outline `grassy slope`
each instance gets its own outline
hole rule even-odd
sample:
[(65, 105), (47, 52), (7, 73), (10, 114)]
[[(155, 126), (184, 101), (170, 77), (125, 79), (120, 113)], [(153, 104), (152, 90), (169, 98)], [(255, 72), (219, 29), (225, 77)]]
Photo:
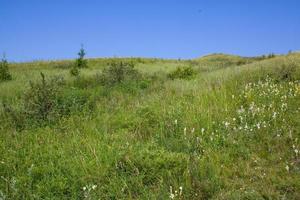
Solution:
[[(26, 129), (20, 133), (4, 123), (0, 128), (0, 198), (17, 199), (167, 199), (174, 194), (174, 199), (300, 199), (299, 153), (300, 117), (299, 113), (300, 95), (299, 82), (285, 80), (283, 75), (289, 70), (281, 66), (296, 66), (291, 73), (294, 80), (300, 80), (300, 53), (261, 61), (251, 60), (244, 58), (220, 55), (208, 56), (191, 62), (183, 61), (154, 61), (141, 63), (136, 66), (139, 71), (149, 74), (158, 74), (159, 78), (145, 89), (136, 89), (120, 87), (113, 88), (104, 94), (103, 87), (74, 88), (78, 90), (90, 90), (96, 98), (96, 108), (93, 113), (81, 112), (62, 119), (54, 126)], [(69, 70), (59, 66), (66, 65), (67, 61), (61, 64), (43, 63), (16, 64), (12, 66), (14, 81), (0, 83), (0, 98), (16, 103), (28, 86), (28, 81), (38, 79), (41, 71), (48, 75), (62, 74), (71, 84), (72, 79), (69, 75)], [(190, 63), (200, 72), (194, 80), (168, 80), (164, 75), (176, 68)], [(104, 67), (103, 60), (90, 60), (90, 68), (83, 71), (83, 76), (90, 77)]]

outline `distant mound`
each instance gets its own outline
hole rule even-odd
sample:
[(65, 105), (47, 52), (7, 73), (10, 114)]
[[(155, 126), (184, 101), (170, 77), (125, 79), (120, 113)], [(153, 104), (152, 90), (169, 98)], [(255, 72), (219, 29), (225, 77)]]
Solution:
[(196, 59), (199, 62), (205, 64), (212, 64), (226, 66), (237, 65), (241, 65), (250, 63), (256, 60), (257, 59), (251, 58), (238, 56), (234, 55), (224, 54), (209, 54), (211, 55), (204, 56), (200, 58)]
[(209, 71), (232, 66), (238, 66), (248, 64), (266, 59), (275, 57), (275, 55), (273, 55), (273, 57), (264, 56), (252, 57), (243, 57), (235, 55), (225, 54), (221, 54), (216, 53), (218, 54), (212, 54), (208, 55), (198, 58), (194, 59), (194, 63), (195, 62), (205, 71)]

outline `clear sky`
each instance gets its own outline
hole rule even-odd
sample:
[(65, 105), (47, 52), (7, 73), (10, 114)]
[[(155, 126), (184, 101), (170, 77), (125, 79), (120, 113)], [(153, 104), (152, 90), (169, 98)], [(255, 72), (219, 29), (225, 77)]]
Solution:
[(7, 58), (11, 61), (23, 61), (43, 59), (67, 59), (76, 57), (81, 43), (84, 44), (88, 57), (136, 56), (145, 57), (176, 58), (193, 58), (212, 53), (227, 53), (245, 56), (251, 56), (269, 53), (286, 53), (290, 50), (300, 50), (300, 0), (79, 0), (0, 0), (0, 52), (6, 52)]

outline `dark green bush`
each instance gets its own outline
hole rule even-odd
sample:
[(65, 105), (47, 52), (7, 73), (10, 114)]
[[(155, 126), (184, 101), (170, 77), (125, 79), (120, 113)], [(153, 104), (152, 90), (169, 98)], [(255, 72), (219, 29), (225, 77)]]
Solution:
[(191, 67), (190, 66), (186, 67), (179, 67), (174, 71), (168, 74), (168, 77), (172, 79), (172, 80), (177, 79), (192, 79), (196, 74), (195, 70)]
[(72, 89), (73, 90), (64, 88), (65, 83), (63, 78), (59, 77), (54, 77), (48, 80), (46, 79), (44, 74), (41, 72), (41, 80), (37, 82), (31, 82), (30, 87), (25, 93), (19, 103), (21, 106), (20, 108), (16, 108), (11, 105), (7, 103), (3, 104), (3, 110), (5, 115), (12, 123), (17, 130), (23, 129), (29, 126), (39, 126), (50, 125), (56, 123), (61, 117), (70, 115), (72, 113), (81, 111), (85, 108), (92, 109), (92, 105), (93, 103), (90, 99), (90, 94), (84, 91)]
[(33, 83), (32, 81), (30, 84), (30, 89), (25, 93), (24, 98), (24, 110), (27, 116), (32, 120), (39, 123), (46, 122), (51, 122), (58, 118), (61, 114), (57, 109), (59, 102), (59, 96), (61, 89), (60, 85), (63, 84), (63, 80), (56, 78), (51, 79), (49, 81), (45, 79), (45, 75), (41, 72), (41, 81)]
[(0, 81), (4, 81), (11, 80), (12, 78), (12, 77), (9, 71), (8, 64), (8, 63), (6, 59), (4, 55), (0, 63)]
[(138, 80), (141, 76), (139, 72), (135, 69), (134, 68), (134, 64), (129, 62), (130, 63), (118, 62), (114, 62), (110, 64), (112, 65), (104, 70), (102, 74), (101, 81), (103, 84), (112, 86), (120, 83), (132, 80)]

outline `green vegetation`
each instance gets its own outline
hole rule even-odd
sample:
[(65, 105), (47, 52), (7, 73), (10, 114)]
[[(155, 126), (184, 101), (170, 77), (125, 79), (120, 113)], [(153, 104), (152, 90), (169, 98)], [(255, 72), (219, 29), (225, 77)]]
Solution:
[(300, 53), (291, 53), (284, 56), (247, 58), (236, 56), (216, 54), (192, 60), (172, 60), (129, 58), (89, 59), (89, 68), (81, 67), (79, 76), (74, 79), (69, 72), (72, 67), (72, 60), (60, 61), (21, 63), (10, 63), (10, 70), (14, 80), (0, 83), (0, 199), (221, 199), (300, 199), (300, 143)]
[(168, 74), (169, 78), (174, 79), (172, 80), (177, 79), (191, 79), (195, 76), (196, 72), (194, 71), (192, 67), (188, 66), (190, 67), (179, 67), (174, 71)]
[(86, 54), (84, 49), (83, 46), (82, 46), (78, 54), (79, 57), (76, 60), (75, 65), (73, 65), (72, 69), (71, 67), (70, 74), (73, 76), (79, 76), (80, 70), (80, 69), (84, 68), (88, 68), (87, 61), (84, 57)]
[(4, 55), (0, 63), (0, 82), (5, 81), (11, 80), (12, 78), (12, 77), (9, 71), (8, 64), (7, 60), (6, 59)]

